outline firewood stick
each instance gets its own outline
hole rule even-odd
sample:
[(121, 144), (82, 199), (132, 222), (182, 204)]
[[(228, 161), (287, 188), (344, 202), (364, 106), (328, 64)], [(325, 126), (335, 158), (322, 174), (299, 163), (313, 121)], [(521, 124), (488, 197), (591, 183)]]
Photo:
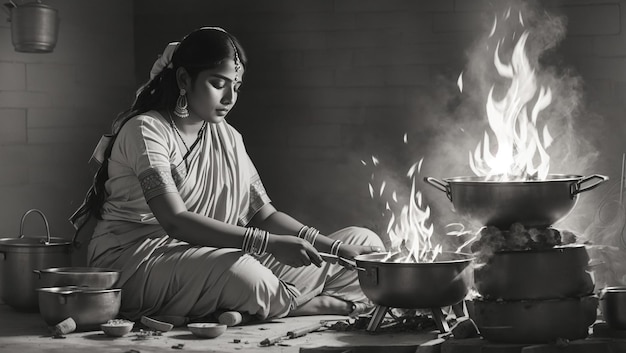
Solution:
[(287, 336), (291, 339), (303, 336), (307, 334), (318, 330), (324, 326), (324, 323), (318, 323), (307, 326), (291, 331), (287, 331)]
[(270, 346), (275, 344), (283, 340), (286, 336), (284, 335), (278, 335), (280, 336), (275, 336), (266, 338), (261, 341), (260, 344), (262, 346)]

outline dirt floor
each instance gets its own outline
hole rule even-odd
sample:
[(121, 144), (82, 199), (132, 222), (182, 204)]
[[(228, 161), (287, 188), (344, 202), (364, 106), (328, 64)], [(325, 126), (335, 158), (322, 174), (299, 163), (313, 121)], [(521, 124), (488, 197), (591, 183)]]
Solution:
[[(138, 323), (132, 332), (123, 337), (115, 338), (107, 336), (101, 331), (73, 332), (58, 338), (53, 337), (39, 313), (22, 313), (0, 303), (0, 353), (9, 352), (31, 353), (40, 352), (78, 353), (87, 352), (99, 353), (104, 352), (126, 353), (197, 352), (335, 353), (559, 353), (609, 353), (626, 352), (626, 330), (618, 331), (608, 328), (605, 322), (599, 321), (593, 326), (593, 334), (586, 339), (546, 344), (514, 344), (492, 343), (476, 336), (459, 339), (455, 334), (468, 333), (472, 330), (452, 330), (454, 337), (441, 338), (430, 317), (421, 315), (406, 317), (399, 326), (394, 319), (383, 320), (377, 332), (368, 332), (365, 328), (369, 322), (369, 317), (355, 320), (340, 316), (317, 316), (282, 319), (240, 326), (229, 327), (223, 335), (212, 339), (201, 339), (192, 335), (185, 326), (158, 335)], [(311, 326), (324, 320), (328, 324), (321, 330), (291, 339), (286, 336), (288, 332)], [(269, 346), (264, 346), (260, 343), (268, 338), (282, 337), (284, 338)]]
[[(24, 353), (47, 352), (60, 352), (69, 353), (90, 351), (95, 352), (135, 353), (160, 352), (265, 352), (269, 353), (284, 352), (316, 351), (316, 348), (326, 347), (320, 350), (332, 351), (340, 347), (368, 347), (367, 352), (380, 351), (394, 353), (415, 352), (418, 346), (437, 337), (437, 331), (427, 330), (420, 332), (400, 332), (370, 333), (363, 329), (339, 330), (347, 318), (340, 316), (323, 316), (288, 318), (261, 323), (242, 326), (229, 327), (223, 335), (212, 339), (198, 339), (185, 328), (176, 328), (159, 336), (149, 336), (141, 335), (139, 325), (128, 335), (118, 338), (107, 337), (102, 331), (80, 332), (69, 333), (62, 338), (53, 338), (39, 313), (20, 313), (6, 305), (0, 305), (0, 352), (20, 352)], [(259, 344), (266, 338), (284, 335), (288, 332), (320, 322), (320, 320), (329, 320), (328, 324), (334, 328), (312, 333), (293, 339), (284, 339), (276, 344), (265, 347)]]

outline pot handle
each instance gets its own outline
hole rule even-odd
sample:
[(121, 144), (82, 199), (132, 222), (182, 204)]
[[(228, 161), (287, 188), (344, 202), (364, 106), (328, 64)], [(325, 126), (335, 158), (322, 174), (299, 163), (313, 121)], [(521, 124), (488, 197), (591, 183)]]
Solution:
[[(579, 180), (571, 186), (571, 196), (572, 198), (576, 195), (583, 192), (591, 190), (595, 188), (601, 184), (609, 180), (609, 177), (607, 176), (596, 174), (594, 174), (583, 178)], [(595, 179), (598, 181), (586, 187), (581, 186), (585, 183)]]
[(81, 292), (83, 289), (84, 288), (88, 288), (85, 286), (77, 286), (71, 285), (73, 286), (64, 286), (66, 287), (62, 290), (56, 292), (54, 293), (59, 294), (63, 296), (68, 296), (77, 293)]
[(340, 264), (346, 268), (350, 270), (354, 270), (365, 271), (365, 269), (357, 266), (356, 261), (347, 259), (336, 255), (334, 255), (327, 253), (320, 252), (319, 254), (321, 258), (325, 261), (332, 263), (338, 262)]
[(19, 238), (23, 238), (24, 236), (24, 223), (25, 219), (29, 214), (34, 212), (39, 214), (42, 218), (44, 222), (46, 230), (46, 237), (45, 244), (50, 244), (51, 238), (50, 240), (50, 235), (49, 224), (43, 212), (37, 209), (30, 209), (22, 216), (20, 224), (20, 234)]
[(2, 260), (6, 260), (6, 253), (1, 251), (0, 252), (0, 259)]
[(425, 176), (424, 181), (437, 189), (444, 192), (448, 198), (452, 201), (450, 185), (447, 182), (439, 180), (433, 177), (426, 177)]

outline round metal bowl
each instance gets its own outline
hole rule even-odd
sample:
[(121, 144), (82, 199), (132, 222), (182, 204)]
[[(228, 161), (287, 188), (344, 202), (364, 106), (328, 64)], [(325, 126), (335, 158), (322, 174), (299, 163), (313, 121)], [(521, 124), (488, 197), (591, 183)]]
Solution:
[(77, 331), (99, 330), (101, 325), (114, 318), (118, 315), (121, 304), (121, 289), (91, 289), (69, 286), (65, 287), (59, 287), (37, 288), (38, 294), (40, 313), (45, 322), (51, 327), (70, 317), (75, 321)]
[(445, 193), (452, 203), (457, 213), (476, 221), (481, 225), (492, 225), (502, 229), (507, 229), (514, 223), (518, 222), (527, 227), (545, 228), (566, 217), (572, 210), (577, 202), (578, 194), (591, 190), (609, 179), (605, 176), (596, 174), (589, 176), (552, 174), (547, 176), (545, 180), (511, 181), (490, 181), (480, 177), (467, 176), (450, 178), (439, 180), (430, 176), (423, 179), (430, 185)]
[(39, 277), (38, 287), (51, 287), (74, 286), (85, 287), (95, 289), (108, 289), (113, 288), (120, 276), (120, 271), (108, 268), (86, 267), (56, 267), (37, 270), (33, 270)]
[(440, 308), (458, 303), (465, 298), (472, 280), (472, 269), (470, 265), (474, 258), (471, 254), (444, 252), (437, 257), (436, 262), (428, 263), (412, 263), (382, 262), (388, 255), (384, 253), (380, 253), (361, 255), (355, 257), (361, 289), (368, 298), (376, 304), (389, 307), (413, 309)]

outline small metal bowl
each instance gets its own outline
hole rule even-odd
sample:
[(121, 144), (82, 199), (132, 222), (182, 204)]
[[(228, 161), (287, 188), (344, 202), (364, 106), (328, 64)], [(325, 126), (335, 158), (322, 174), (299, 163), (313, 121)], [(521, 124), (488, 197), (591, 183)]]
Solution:
[(107, 336), (116, 337), (120, 337), (124, 336), (130, 332), (131, 332), (134, 326), (134, 322), (125, 320), (109, 320), (108, 322), (100, 325), (101, 329)]
[(213, 323), (192, 323), (187, 325), (188, 329), (197, 337), (202, 338), (213, 338), (217, 337), (221, 335), (226, 331), (228, 325)]

